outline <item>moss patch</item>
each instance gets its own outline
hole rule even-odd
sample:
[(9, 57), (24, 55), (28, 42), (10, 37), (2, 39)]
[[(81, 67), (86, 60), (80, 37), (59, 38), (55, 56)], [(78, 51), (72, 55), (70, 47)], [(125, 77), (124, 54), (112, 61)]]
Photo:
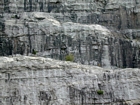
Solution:
[(66, 54), (65, 60), (68, 61), (74, 61), (74, 56), (71, 54), (67, 55)]
[(104, 93), (103, 90), (97, 90), (97, 94), (100, 95), (102, 95)]

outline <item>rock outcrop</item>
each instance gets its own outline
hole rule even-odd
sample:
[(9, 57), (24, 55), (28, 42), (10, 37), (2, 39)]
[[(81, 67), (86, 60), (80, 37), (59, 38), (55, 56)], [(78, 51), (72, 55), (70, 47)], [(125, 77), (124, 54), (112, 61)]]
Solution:
[(61, 21), (70, 21), (84, 23), (93, 23), (111, 26), (115, 27), (119, 29), (130, 28), (139, 28), (140, 24), (139, 16), (140, 14), (140, 4), (139, 0), (124, 0), (126, 1), (118, 0), (17, 0), (19, 1), (11, 0), (3, 0), (0, 2), (1, 4), (1, 12), (8, 13), (12, 13), (17, 14), (15, 13), (30, 12), (40, 12), (55, 13), (54, 16), (60, 18)]
[(37, 54), (42, 56), (49, 57), (62, 60), (65, 60), (65, 56), (71, 52), (75, 58), (75, 62), (80, 62), (83, 64), (96, 65), (108, 68), (115, 67), (119, 67), (123, 68), (130, 67), (135, 68), (140, 67), (140, 58), (139, 35), (140, 21), (139, 17), (140, 13), (140, 4), (139, 0), (129, 0), (125, 1), (119, 0), (41, 0), (17, 0), (19, 1), (11, 0), (2, 0), (0, 5), (1, 11), (0, 26), (0, 55), (5, 56), (3, 55), (22, 54), (27, 55), (32, 53), (34, 51), (38, 52)]
[[(82, 65), (75, 63), (61, 61), (53, 60), (49, 58), (36, 57), (22, 56), (16, 57), (0, 57), (1, 62), (0, 63), (0, 105), (89, 105), (93, 104), (104, 105), (111, 105), (109, 104), (118, 105), (133, 105), (140, 104), (139, 100), (140, 92), (140, 87), (139, 83), (140, 77), (140, 69), (133, 69), (129, 68), (125, 69), (115, 69), (117, 70), (105, 69), (94, 66)], [(98, 95), (97, 91), (99, 90), (103, 91), (103, 94)]]

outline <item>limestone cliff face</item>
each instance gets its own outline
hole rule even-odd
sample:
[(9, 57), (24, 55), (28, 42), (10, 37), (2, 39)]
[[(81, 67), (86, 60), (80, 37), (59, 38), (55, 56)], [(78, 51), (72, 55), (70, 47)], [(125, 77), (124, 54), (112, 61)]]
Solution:
[(19, 1), (11, 0), (2, 0), (0, 3), (1, 12), (0, 25), (1, 25), (0, 30), (1, 30), (0, 35), (0, 55), (24, 54), (28, 55), (34, 50), (38, 52), (37, 54), (43, 56), (63, 60), (68, 53), (72, 53), (75, 57), (75, 62), (80, 62), (83, 64), (96, 65), (108, 68), (113, 67), (140, 67), (140, 60), (139, 35), (140, 21), (139, 17), (140, 13), (140, 4), (139, 0), (129, 0), (125, 1), (119, 0), (58, 0), (17, 0)]
[[(16, 57), (0, 57), (1, 62), (0, 63), (0, 101), (0, 105), (89, 105), (93, 104), (104, 105), (112, 105), (110, 104), (117, 105), (138, 105), (140, 102), (138, 101), (140, 97), (140, 88), (139, 84), (140, 76), (140, 69), (119, 69), (113, 70), (105, 69), (98, 67), (94, 66), (80, 65), (75, 63), (53, 60), (48, 58), (23, 56)], [(99, 95), (97, 92), (98, 90), (102, 90), (103, 94)]]
[(111, 26), (115, 27), (119, 29), (130, 28), (139, 28), (140, 24), (139, 16), (140, 8), (140, 4), (139, 0), (124, 0), (126, 1), (118, 0), (17, 0), (19, 1), (11, 0), (2, 0), (1, 3), (1, 12), (13, 13), (32, 12), (39, 12), (56, 13), (55, 16), (57, 16), (56, 14), (58, 13), (61, 18), (63, 17), (64, 18), (60, 20), (62, 21), (66, 21), (70, 20), (74, 22), (87, 23), (94, 23)]

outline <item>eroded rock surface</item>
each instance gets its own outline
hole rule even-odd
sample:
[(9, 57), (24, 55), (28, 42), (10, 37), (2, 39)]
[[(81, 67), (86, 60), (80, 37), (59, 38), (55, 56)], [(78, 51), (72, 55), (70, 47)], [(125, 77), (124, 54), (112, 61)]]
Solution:
[(1, 11), (0, 26), (0, 55), (4, 56), (5, 55), (19, 54), (28, 55), (34, 51), (38, 52), (37, 54), (42, 56), (49, 57), (56, 59), (65, 60), (65, 56), (71, 52), (75, 58), (75, 62), (79, 62), (83, 64), (96, 65), (108, 68), (115, 67), (119, 67), (123, 68), (128, 67), (134, 67), (132, 68), (140, 67), (140, 53), (139, 40), (140, 32), (139, 34), (140, 22), (139, 16), (140, 14), (140, 4), (139, 0), (124, 0), (126, 1), (118, 0), (58, 0), (19, 0), (18, 1), (12, 0), (4, 0), (0, 2)]
[(140, 19), (139, 21), (140, 9), (140, 4), (139, 0), (94, 0), (41, 0), (43, 1), (37, 0), (17, 0), (19, 1), (11, 0), (4, 0), (0, 2), (1, 4), (1, 12), (13, 13), (32, 12), (39, 12), (56, 13), (53, 15), (59, 19), (59, 17), (61, 21), (70, 21), (84, 23), (94, 23), (106, 25), (115, 27), (120, 29), (129, 28), (139, 28), (140, 24), (139, 25)]
[[(99, 67), (93, 66), (82, 65), (75, 63), (61, 61), (53, 60), (49, 58), (22, 56), (16, 57), (0, 57), (1, 62), (0, 63), (0, 91), (1, 95), (0, 100), (0, 105), (86, 105), (97, 103), (100, 105), (110, 105), (111, 103), (114, 105), (134, 105), (139, 104), (140, 88), (139, 84), (140, 76), (140, 69), (133, 69), (129, 68), (125, 69), (118, 69), (114, 70), (108, 69), (104, 69)], [(98, 96), (97, 90), (102, 90), (103, 94)]]

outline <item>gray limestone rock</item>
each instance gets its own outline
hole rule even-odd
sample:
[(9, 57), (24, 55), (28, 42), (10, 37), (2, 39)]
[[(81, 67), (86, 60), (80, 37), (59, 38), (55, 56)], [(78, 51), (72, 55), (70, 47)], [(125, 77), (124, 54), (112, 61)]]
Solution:
[[(140, 89), (139, 81), (140, 73), (140, 69), (133, 69), (129, 68), (125, 69), (117, 69), (113, 70), (109, 69), (105, 69), (95, 66), (82, 65), (75, 63), (53, 60), (49, 58), (22, 56), (18, 56), (16, 57), (0, 57), (1, 62), (0, 63), (0, 96), (1, 94), (0, 101), (0, 105), (86, 105), (94, 104), (105, 105), (112, 105), (110, 104), (117, 105), (136, 105), (139, 103)], [(103, 90), (103, 94), (99, 95), (96, 91)]]
[(110, 29), (106, 27), (96, 24), (82, 24), (78, 23), (68, 22), (61, 23), (58, 21), (51, 15), (47, 13), (35, 12), (30, 13), (26, 12), (20, 15), (20, 19), (14, 18), (11, 17), (15, 15), (9, 15), (10, 19), (5, 17), (5, 21), (4, 26), (5, 28), (1, 38), (1, 47), (0, 45), (1, 51), (1, 55), (23, 54), (26, 55), (33, 53), (33, 51), (37, 51), (37, 55), (56, 59), (65, 60), (65, 56), (69, 54), (73, 54), (75, 59), (74, 60), (75, 62), (79, 62), (83, 64), (96, 65), (108, 68), (113, 67), (140, 67), (139, 62), (139, 34), (137, 29), (133, 30), (125, 30), (121, 32), (117, 31), (114, 29)]
[(65, 60), (65, 56), (72, 52), (75, 58), (74, 62), (79, 62), (83, 64), (96, 65), (108, 68), (115, 67), (119, 67), (123, 68), (128, 67), (136, 68), (136, 67), (140, 68), (140, 58), (139, 35), (140, 21), (139, 17), (140, 13), (140, 4), (139, 0), (124, 0), (126, 1), (118, 0), (40, 0), (17, 0), (19, 1), (11, 0), (2, 0), (0, 3), (0, 55), (4, 56), (16, 54), (29, 55), (34, 51), (39, 55), (56, 59)]
[[(15, 57), (0, 57), (0, 105), (91, 105), (95, 104), (102, 105), (140, 105), (140, 89), (139, 85), (140, 69), (130, 69), (133, 68), (140, 68), (140, 14), (140, 0), (0, 0), (0, 56), (6, 56), (19, 54), (24, 55), (32, 55), (36, 57), (21, 56)], [(53, 60), (49, 58), (64, 60), (67, 54), (72, 54), (74, 57), (74, 61), (82, 64)], [(97, 65), (105, 68), (93, 66), (82, 65), (80, 64)], [(48, 58), (37, 57), (35, 56), (42, 56)], [(128, 68), (126, 69), (114, 69), (119, 68)], [(98, 94), (103, 92), (103, 94)]]

